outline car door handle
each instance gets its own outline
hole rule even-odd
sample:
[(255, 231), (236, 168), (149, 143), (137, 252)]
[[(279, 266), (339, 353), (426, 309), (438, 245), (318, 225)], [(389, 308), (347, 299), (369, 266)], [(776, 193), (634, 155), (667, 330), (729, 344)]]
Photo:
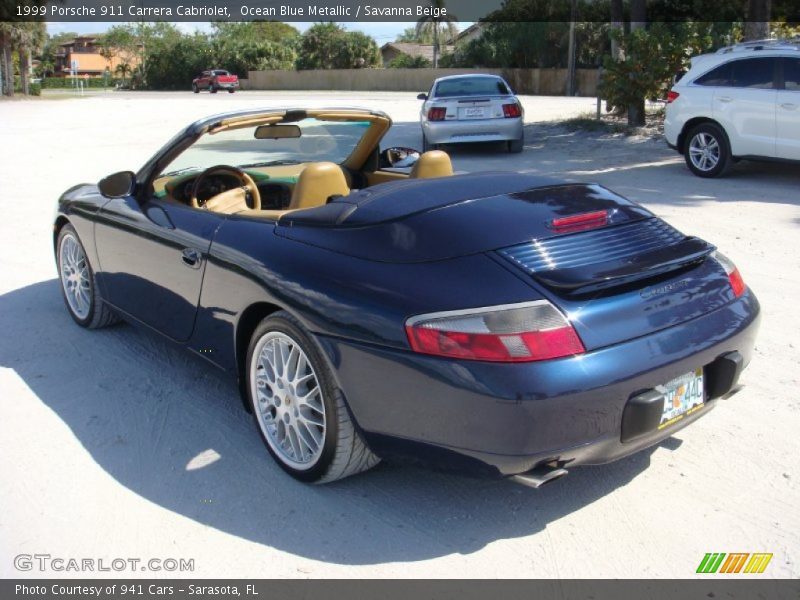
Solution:
[(795, 110), (797, 107), (797, 105), (793, 103), (783, 103), (779, 105), (784, 109), (787, 110)]
[(201, 261), (201, 257), (200, 252), (194, 249), (190, 248), (185, 248), (182, 252), (181, 258), (183, 263), (188, 266), (194, 268), (199, 268)]
[(733, 98), (725, 96), (724, 96), (716, 98), (721, 102), (726, 103), (732, 102)]

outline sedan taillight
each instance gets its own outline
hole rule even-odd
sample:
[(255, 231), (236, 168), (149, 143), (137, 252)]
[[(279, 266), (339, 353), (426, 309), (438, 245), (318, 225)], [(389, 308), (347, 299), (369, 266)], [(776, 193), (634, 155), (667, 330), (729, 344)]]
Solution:
[(746, 290), (746, 285), (737, 267), (728, 257), (717, 251), (713, 255), (714, 259), (723, 267), (727, 275), (733, 292), (736, 298), (740, 297)]
[(673, 102), (679, 98), (680, 94), (677, 92), (673, 91), (669, 91), (667, 95), (667, 104), (669, 104)]
[(447, 111), (446, 107), (431, 107), (428, 112), (428, 119), (431, 121), (441, 121), (445, 120), (445, 116)]
[(518, 103), (514, 103), (510, 104), (502, 104), (504, 118), (516, 118), (520, 117), (522, 113), (520, 105)]
[(405, 328), (411, 347), (415, 352), (445, 357), (498, 362), (529, 362), (575, 355), (585, 352), (585, 348), (571, 324), (562, 313), (546, 300), (466, 310), (442, 312), (416, 316), (407, 320)]

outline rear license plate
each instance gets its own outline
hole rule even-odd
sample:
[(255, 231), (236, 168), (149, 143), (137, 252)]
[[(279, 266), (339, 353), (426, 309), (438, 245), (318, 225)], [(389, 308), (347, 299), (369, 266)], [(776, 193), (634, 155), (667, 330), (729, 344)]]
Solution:
[(460, 109), (460, 118), (465, 119), (478, 119), (485, 118), (486, 113), (486, 109), (483, 107), (468, 107)]
[(678, 377), (665, 384), (654, 388), (663, 394), (664, 404), (659, 430), (670, 426), (680, 421), (686, 416), (690, 415), (704, 408), (704, 383), (703, 368), (701, 367), (691, 372)]

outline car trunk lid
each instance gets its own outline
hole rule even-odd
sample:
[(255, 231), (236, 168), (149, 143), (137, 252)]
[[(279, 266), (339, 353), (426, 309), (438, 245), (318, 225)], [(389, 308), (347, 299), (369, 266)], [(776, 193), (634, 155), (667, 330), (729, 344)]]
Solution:
[[(350, 194), (318, 208), (290, 213), (279, 221), (277, 234), (371, 261), (402, 263), (436, 261), (484, 252), (523, 279), (567, 314), (588, 350), (641, 336), (689, 320), (718, 308), (734, 299), (725, 271), (709, 257), (715, 247), (702, 240), (682, 234), (645, 209), (598, 185), (567, 183), (523, 175), (495, 173), (389, 184)], [(575, 222), (573, 217), (600, 214), (602, 219)], [(566, 222), (565, 230), (553, 225)]]

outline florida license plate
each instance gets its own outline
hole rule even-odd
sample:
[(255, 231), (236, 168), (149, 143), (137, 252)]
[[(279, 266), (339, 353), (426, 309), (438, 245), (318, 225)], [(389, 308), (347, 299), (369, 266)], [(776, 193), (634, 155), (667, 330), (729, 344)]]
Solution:
[(656, 390), (663, 394), (664, 405), (661, 420), (658, 429), (666, 428), (680, 421), (686, 416), (693, 414), (704, 407), (704, 379), (702, 366), (691, 372), (680, 376), (661, 386), (656, 386)]
[(466, 119), (476, 119), (485, 118), (485, 114), (486, 109), (483, 107), (469, 107), (461, 109), (461, 118)]

